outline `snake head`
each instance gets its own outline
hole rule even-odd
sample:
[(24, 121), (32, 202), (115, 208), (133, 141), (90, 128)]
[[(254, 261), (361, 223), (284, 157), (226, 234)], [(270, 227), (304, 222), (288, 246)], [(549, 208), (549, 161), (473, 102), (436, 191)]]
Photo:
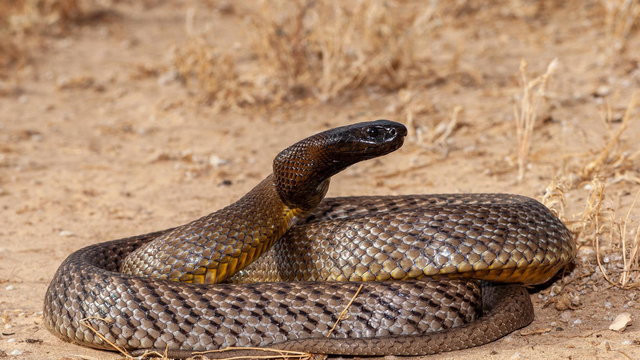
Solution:
[(344, 163), (345, 167), (357, 162), (385, 155), (396, 150), (402, 146), (404, 138), (407, 134), (407, 128), (403, 125), (399, 123), (387, 120), (379, 120), (375, 121), (359, 123), (333, 129), (326, 132), (327, 140), (327, 144), (324, 151), (334, 161)]
[(387, 154), (401, 147), (407, 132), (406, 126), (385, 119), (376, 121), (359, 123), (327, 130), (302, 140), (292, 145), (278, 154), (273, 163), (275, 185), (282, 201), (289, 206), (305, 209), (310, 209), (316, 206), (324, 196), (328, 188), (329, 178), (351, 165), (358, 162)]

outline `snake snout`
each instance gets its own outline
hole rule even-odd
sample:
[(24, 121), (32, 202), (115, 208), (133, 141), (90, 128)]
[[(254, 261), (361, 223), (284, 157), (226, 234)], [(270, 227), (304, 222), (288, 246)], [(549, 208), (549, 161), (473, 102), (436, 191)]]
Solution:
[(376, 144), (391, 142), (402, 142), (407, 133), (407, 128), (402, 124), (387, 120), (378, 120), (368, 123), (363, 123), (364, 127), (364, 136), (362, 136), (360, 140)]

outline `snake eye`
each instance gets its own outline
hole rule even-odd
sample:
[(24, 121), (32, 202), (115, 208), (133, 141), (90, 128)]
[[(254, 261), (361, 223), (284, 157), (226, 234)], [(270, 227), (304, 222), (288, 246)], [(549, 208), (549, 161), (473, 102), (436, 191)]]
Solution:
[(366, 130), (366, 132), (369, 137), (376, 138), (380, 135), (380, 129), (377, 127), (368, 127)]

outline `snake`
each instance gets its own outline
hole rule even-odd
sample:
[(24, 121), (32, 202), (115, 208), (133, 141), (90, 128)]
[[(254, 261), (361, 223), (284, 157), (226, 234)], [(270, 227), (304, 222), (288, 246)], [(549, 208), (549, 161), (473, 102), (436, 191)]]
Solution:
[(489, 343), (530, 324), (535, 317), (527, 286), (546, 282), (575, 257), (576, 248), (571, 233), (552, 211), (536, 200), (521, 195), (472, 193), (375, 196), (325, 197), (331, 176), (358, 162), (386, 155), (400, 148), (408, 132), (404, 125), (385, 119), (337, 127), (312, 135), (286, 148), (273, 159), (273, 172), (235, 203), (186, 224), (169, 229), (90, 245), (71, 254), (59, 267), (46, 291), (43, 314), (45, 327), (64, 341), (99, 349), (129, 351), (136, 355), (152, 350), (177, 359), (205, 353), (209, 358), (264, 354), (264, 348), (325, 354), (373, 356), (394, 355), (425, 355), (458, 350)]

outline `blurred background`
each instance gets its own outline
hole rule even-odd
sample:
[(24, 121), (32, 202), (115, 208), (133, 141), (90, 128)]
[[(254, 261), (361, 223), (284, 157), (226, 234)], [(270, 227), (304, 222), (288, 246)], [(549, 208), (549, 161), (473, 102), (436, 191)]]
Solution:
[[(284, 147), (314, 132), (349, 123), (385, 118), (405, 123), (411, 131), (404, 147), (396, 153), (350, 168), (333, 179), (329, 196), (461, 192), (509, 192), (532, 196), (552, 208), (574, 233), (579, 247), (576, 263), (553, 284), (533, 291), (538, 318), (529, 328), (491, 347), (467, 350), (467, 356), (513, 359), (560, 358), (570, 356), (605, 359), (638, 358), (640, 262), (640, 186), (639, 108), (640, 94), (640, 2), (627, 0), (547, 0), (447, 1), (373, 0), (369, 1), (309, 0), (241, 1), (97, 0), (5, 0), (0, 2), (0, 229), (0, 299), (0, 353), (25, 358), (66, 358), (72, 354), (111, 359), (115, 356), (60, 343), (41, 327), (42, 294), (59, 263), (73, 250), (89, 244), (184, 223), (235, 201), (269, 173), (272, 159)], [(624, 313), (636, 314), (636, 324), (618, 331), (608, 330), (617, 316)], [(460, 356), (443, 354), (436, 359)]]

